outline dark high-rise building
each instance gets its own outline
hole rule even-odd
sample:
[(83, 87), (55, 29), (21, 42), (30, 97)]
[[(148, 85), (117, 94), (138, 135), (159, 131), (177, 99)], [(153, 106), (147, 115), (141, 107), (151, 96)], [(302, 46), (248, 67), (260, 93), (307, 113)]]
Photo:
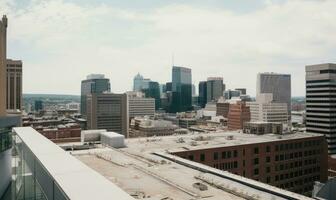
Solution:
[(309, 132), (319, 133), (325, 135), (328, 143), (328, 154), (336, 154), (336, 125), (335, 116), (336, 110), (335, 105), (336, 89), (336, 64), (326, 63), (327, 64), (322, 64), (306, 66), (306, 131)]
[(159, 83), (158, 82), (150, 81), (148, 83), (148, 87), (144, 89), (142, 89), (142, 91), (145, 95), (146, 98), (154, 98), (155, 100), (155, 110), (158, 110), (161, 106), (160, 89)]
[(278, 103), (287, 103), (288, 113), (291, 113), (291, 75), (287, 74), (267, 73), (259, 73), (257, 77), (257, 96), (260, 94), (265, 93), (269, 93), (273, 94), (273, 102)]
[(207, 102), (215, 101), (218, 100), (219, 97), (223, 96), (223, 89), (224, 91), (223, 84), (223, 78), (219, 77), (209, 77), (207, 80), (207, 97), (206, 95)]
[(34, 105), (34, 110), (37, 111), (42, 111), (43, 109), (43, 101), (41, 100), (35, 100)]
[(99, 94), (91, 94), (87, 95), (87, 123), (88, 129), (105, 129), (109, 131), (113, 131), (126, 136), (124, 137), (128, 137), (129, 118), (128, 107), (128, 99), (127, 94), (120, 94), (104, 93)]
[(172, 71), (172, 104), (171, 104), (169, 112), (173, 113), (177, 112), (181, 112), (188, 111), (192, 109), (192, 78), (191, 69), (183, 67), (173, 66)]
[(100, 74), (90, 74), (92, 75), (88, 75), (86, 80), (83, 80), (81, 84), (81, 113), (85, 119), (86, 117), (86, 105), (87, 95), (92, 94), (99, 94), (105, 92), (110, 92), (110, 83), (109, 79), (105, 78), (104, 75)]
[(171, 93), (172, 89), (172, 82), (167, 82), (166, 85), (166, 92), (169, 92), (170, 91)]
[(199, 106), (202, 108), (204, 108), (207, 102), (207, 82), (205, 81), (200, 81), (199, 84)]

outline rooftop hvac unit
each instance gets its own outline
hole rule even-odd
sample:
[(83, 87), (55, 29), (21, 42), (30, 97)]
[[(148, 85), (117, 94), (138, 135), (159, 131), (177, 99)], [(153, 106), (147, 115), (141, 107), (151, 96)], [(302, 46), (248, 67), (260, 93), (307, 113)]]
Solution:
[(119, 134), (114, 132), (105, 132), (101, 133), (101, 143), (106, 146), (108, 146), (114, 148), (120, 148), (125, 147), (125, 139), (124, 135)]

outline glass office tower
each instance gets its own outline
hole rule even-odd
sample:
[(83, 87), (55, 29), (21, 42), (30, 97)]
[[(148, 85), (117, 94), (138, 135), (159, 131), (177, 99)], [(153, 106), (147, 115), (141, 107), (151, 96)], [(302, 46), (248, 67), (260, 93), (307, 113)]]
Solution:
[(161, 107), (160, 90), (160, 86), (158, 82), (150, 81), (148, 84), (148, 88), (142, 89), (142, 91), (145, 95), (146, 98), (154, 98), (155, 100), (155, 110), (157, 110)]
[(200, 81), (199, 84), (199, 104), (201, 108), (204, 108), (207, 102), (207, 82), (205, 81)]
[(173, 66), (172, 71), (172, 103), (171, 103), (169, 112), (173, 113), (180, 112), (188, 111), (192, 109), (192, 80), (191, 69), (183, 67)]
[(99, 94), (105, 92), (110, 92), (110, 83), (109, 79), (105, 78), (104, 75), (100, 74), (90, 74), (92, 75), (88, 75), (86, 80), (83, 80), (81, 83), (81, 113), (85, 119), (86, 117), (86, 109), (87, 104), (86, 103), (87, 99), (87, 95), (92, 94)]

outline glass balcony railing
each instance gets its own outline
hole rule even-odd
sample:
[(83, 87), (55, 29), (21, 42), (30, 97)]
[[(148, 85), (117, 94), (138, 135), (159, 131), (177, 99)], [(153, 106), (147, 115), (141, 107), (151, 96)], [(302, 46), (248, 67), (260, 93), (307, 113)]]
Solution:
[(12, 141), (11, 130), (7, 128), (0, 128), (0, 153), (9, 149), (12, 147)]

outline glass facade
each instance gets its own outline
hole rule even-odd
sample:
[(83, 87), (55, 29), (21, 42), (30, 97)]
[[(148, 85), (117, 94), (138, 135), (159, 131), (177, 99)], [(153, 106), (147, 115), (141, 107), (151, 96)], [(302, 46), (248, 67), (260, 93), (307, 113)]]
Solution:
[(160, 86), (158, 82), (156, 82), (150, 81), (148, 84), (148, 88), (142, 90), (142, 91), (148, 99), (149, 98), (154, 98), (155, 100), (155, 110), (157, 110), (161, 107), (160, 90)]
[(47, 171), (40, 162), (30, 150), (24, 142), (16, 135), (14, 135), (14, 151), (13, 162), (14, 163), (12, 191), (13, 199), (22, 200), (26, 199), (37, 200), (52, 200), (56, 199), (60, 200), (64, 200), (68, 199), (67, 197)]
[(9, 149), (13, 146), (12, 145), (11, 130), (8, 128), (0, 128), (0, 153)]
[(103, 79), (93, 79), (83, 80), (81, 84), (81, 114), (85, 116), (86, 116), (86, 99), (88, 94), (93, 94), (91, 93), (97, 94), (105, 92), (110, 92), (110, 83), (109, 79), (105, 79), (105, 78)]
[(192, 80), (191, 69), (182, 67), (173, 66), (172, 73), (172, 103), (170, 107), (170, 111), (171, 113), (188, 111), (192, 109)]

